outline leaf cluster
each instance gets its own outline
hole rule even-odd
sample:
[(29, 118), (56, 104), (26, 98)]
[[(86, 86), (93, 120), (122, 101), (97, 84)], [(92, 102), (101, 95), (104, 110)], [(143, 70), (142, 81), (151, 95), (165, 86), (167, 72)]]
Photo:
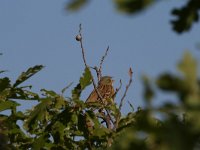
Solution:
[[(51, 90), (41, 89), (41, 94), (33, 93), (30, 86), (19, 86), (44, 67), (40, 65), (32, 67), (20, 75), (13, 85), (8, 77), (4, 77), (0, 79), (0, 149), (64, 149), (125, 149), (142, 149), (146, 150), (153, 149), (175, 149), (177, 150), (200, 149), (200, 121), (199, 117), (200, 109), (200, 87), (197, 68), (197, 63), (190, 53), (186, 53), (178, 65), (181, 75), (176, 75), (167, 73), (159, 76), (156, 80), (155, 85), (146, 77), (143, 78), (144, 88), (144, 96), (147, 104), (145, 108), (138, 108), (135, 112), (134, 110), (126, 115), (122, 116), (119, 108), (116, 104), (103, 108), (110, 112), (110, 116), (115, 124), (117, 122), (117, 126), (108, 127), (105, 122), (107, 118), (102, 111), (94, 111), (99, 108), (99, 104), (90, 105), (86, 104), (81, 99), (81, 94), (87, 86), (91, 85), (91, 72), (86, 68), (78, 83), (74, 88), (70, 97), (64, 97), (63, 92), (69, 88), (64, 88), (61, 95)], [(155, 86), (160, 90), (168, 94), (170, 92), (176, 94), (179, 101), (177, 104), (167, 102), (157, 107), (152, 104), (155, 93)], [(17, 101), (24, 101), (33, 100), (39, 102), (33, 108), (22, 112), (17, 108), (21, 104)], [(4, 113), (6, 109), (11, 113)], [(22, 125), (18, 124), (21, 120)], [(135, 107), (130, 104), (131, 108)]]
[[(171, 14), (176, 17), (175, 19), (171, 20), (171, 23), (174, 31), (178, 33), (182, 33), (190, 30), (193, 24), (193, 23), (198, 22), (199, 18), (199, 14), (200, 6), (199, 0), (188, 0), (185, 5), (180, 8), (174, 8), (171, 10)], [(120, 12), (130, 15), (135, 14), (141, 12), (145, 10), (151, 6), (160, 1), (156, 0), (113, 0), (113, 2), (115, 5), (117, 10)], [(91, 1), (87, 0), (72, 0), (66, 4), (66, 10), (71, 11), (76, 11), (80, 9), (83, 5), (84, 6)]]

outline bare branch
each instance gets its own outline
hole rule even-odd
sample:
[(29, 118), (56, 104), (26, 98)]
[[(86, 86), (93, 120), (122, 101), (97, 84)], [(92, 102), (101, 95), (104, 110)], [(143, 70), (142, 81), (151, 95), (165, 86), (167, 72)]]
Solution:
[(102, 76), (102, 66), (106, 56), (107, 56), (109, 50), (109, 46), (108, 46), (104, 55), (102, 56), (101, 61), (99, 66), (98, 75), (98, 79), (100, 82), (100, 80)]
[[(79, 40), (76, 40), (80, 42), (82, 52), (82, 56), (86, 69), (87, 67), (90, 71), (90, 68), (87, 64), (85, 54), (85, 50), (84, 49), (82, 40), (83, 40), (81, 32), (82, 28), (80, 23), (79, 28), (79, 36), (80, 36)], [(97, 89), (96, 83), (95, 83), (93, 75), (91, 75), (93, 85), (95, 90), (98, 95), (98, 96), (103, 104), (103, 100), (101, 99), (103, 99), (98, 90)], [(76, 37), (77, 39), (78, 34)]]
[[(82, 28), (80, 23), (79, 28), (79, 35), (76, 36), (76, 40), (80, 42), (82, 53), (82, 57), (86, 68), (88, 68), (91, 73), (90, 68), (87, 64), (85, 55), (85, 51), (84, 49), (82, 40), (83, 40), (81, 32)], [(97, 93), (99, 98), (100, 98), (100, 101), (103, 105), (103, 99), (101, 95), (97, 89), (97, 88), (93, 75), (91, 74), (92, 81), (93, 85), (94, 88), (96, 93)], [(105, 109), (109, 118), (110, 118), (110, 122), (111, 120), (114, 125), (114, 121), (113, 121), (109, 112), (107, 109)], [(105, 56), (104, 54), (104, 58), (102, 56), (102, 60), (101, 65), (102, 66), (103, 61), (105, 57), (107, 55), (107, 51)], [(109, 127), (108, 125), (107, 127)], [(108, 52), (108, 49), (107, 50)]]
[(113, 96), (113, 100), (114, 99), (121, 88), (122, 86), (122, 82), (120, 78), (120, 86), (118, 88), (117, 87)]
[(93, 67), (89, 67), (96, 71), (96, 73), (98, 81), (99, 82), (101, 78), (100, 75), (99, 70), (97, 66)]
[(118, 115), (117, 115), (114, 129), (116, 130), (118, 126), (121, 114), (121, 109), (123, 104), (123, 100), (124, 101), (129, 88), (132, 82), (132, 78), (133, 74), (132, 69), (130, 68), (128, 73), (130, 78), (129, 81), (129, 82), (126, 87), (125, 91), (122, 97), (120, 102)]
[(133, 73), (131, 67), (129, 70), (129, 77), (130, 77), (128, 85), (127, 84), (126, 89), (123, 96), (122, 96), (119, 107), (119, 110), (120, 112), (123, 104), (123, 102), (125, 98), (129, 88), (132, 82), (132, 77)]

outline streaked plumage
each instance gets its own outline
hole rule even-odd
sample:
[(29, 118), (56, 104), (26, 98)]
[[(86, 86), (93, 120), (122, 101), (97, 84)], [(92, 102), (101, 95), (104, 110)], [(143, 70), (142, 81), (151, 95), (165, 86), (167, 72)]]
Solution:
[[(114, 88), (113, 87), (113, 82), (112, 77), (108, 76), (103, 76), (99, 82), (97, 88), (97, 89), (102, 97), (103, 98), (103, 102), (105, 105), (112, 104), (114, 103), (112, 97), (113, 99), (113, 96), (115, 92)], [(100, 102), (100, 97), (99, 99), (98, 95), (94, 89), (89, 96), (86, 101), (86, 103), (99, 102)]]

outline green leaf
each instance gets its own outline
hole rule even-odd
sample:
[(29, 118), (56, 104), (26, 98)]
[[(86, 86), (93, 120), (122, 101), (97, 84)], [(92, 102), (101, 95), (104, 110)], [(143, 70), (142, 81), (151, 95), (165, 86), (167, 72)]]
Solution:
[(50, 98), (46, 98), (48, 99), (43, 99), (39, 104), (35, 106), (33, 110), (31, 111), (27, 117), (26, 121), (25, 119), (25, 123), (24, 125), (25, 129), (26, 129), (31, 132), (32, 131), (38, 127), (39, 121), (40, 123), (42, 122), (47, 123), (48, 120), (50, 116), (49, 115), (48, 110), (47, 112), (48, 106), (49, 108), (52, 103), (52, 99)]
[(91, 84), (91, 73), (89, 69), (90, 68), (85, 68), (85, 72), (84, 72), (82, 77), (80, 79), (81, 88), (82, 90), (86, 88), (84, 87), (86, 87)]
[(91, 73), (89, 69), (90, 68), (85, 68), (85, 71), (79, 81), (79, 85), (78, 83), (77, 85), (72, 91), (72, 98), (75, 99), (79, 99), (82, 91), (83, 90), (89, 85), (91, 84)]
[(0, 101), (0, 111), (4, 111), (5, 110), (14, 108), (18, 106), (19, 106), (21, 105), (14, 101), (9, 100), (11, 101)]
[(161, 76), (157, 79), (156, 83), (160, 89), (167, 91), (180, 92), (186, 91), (187, 90), (187, 86), (185, 84), (183, 79), (181, 79), (178, 77), (174, 75), (172, 75), (168, 73), (164, 74), (160, 75)]
[(189, 81), (187, 82), (193, 82), (193, 83), (195, 82), (196, 84), (197, 80), (197, 63), (196, 61), (189, 52), (185, 52), (183, 58), (180, 63), (179, 62), (178, 68), (184, 75), (186, 79), (187, 80)]
[(24, 90), (21, 88), (12, 88), (10, 94), (9, 98), (23, 100), (38, 100), (39, 99), (39, 95), (30, 91), (26, 90)]
[(5, 78), (0, 79), (0, 93), (7, 88), (11, 87), (10, 86), (10, 82), (9, 78), (5, 77)]
[(16, 87), (17, 86), (28, 79), (29, 78), (41, 70), (44, 66), (40, 65), (36, 65), (36, 66), (29, 68), (26, 72), (22, 72), (22, 73), (18, 78), (14, 84), (13, 87)]
[(68, 88), (74, 83), (72, 81), (70, 84), (65, 87), (61, 90), (62, 96)]
[(129, 14), (133, 14), (139, 12), (148, 7), (157, 1), (153, 0), (115, 0), (116, 5), (118, 10), (125, 13)]
[(194, 22), (198, 22), (199, 18), (199, 12), (198, 12), (200, 9), (200, 4), (198, 0), (189, 0), (183, 7), (178, 9), (176, 8), (172, 10), (172, 15), (176, 16), (174, 17), (176, 18), (171, 21), (171, 22), (173, 26), (173, 29), (178, 33), (182, 33), (186, 31), (189, 31), (191, 28)]
[(41, 93), (42, 91), (44, 96), (45, 96), (54, 98), (59, 96), (57, 93), (51, 90), (41, 89)]
[(154, 92), (151, 85), (149, 78), (147, 76), (143, 75), (142, 78), (144, 89), (143, 95), (145, 100), (146, 100), (148, 106), (149, 105), (151, 104), (151, 101), (154, 96)]
[(44, 147), (47, 141), (48, 142), (49, 142), (48, 138), (49, 138), (48, 132), (47, 134), (46, 132), (39, 137), (40, 138), (35, 139), (32, 145), (34, 150), (41, 150), (43, 147), (44, 149)]
[(88, 1), (89, 0), (72, 0), (66, 5), (66, 9), (71, 11), (75, 11), (78, 10), (85, 5)]

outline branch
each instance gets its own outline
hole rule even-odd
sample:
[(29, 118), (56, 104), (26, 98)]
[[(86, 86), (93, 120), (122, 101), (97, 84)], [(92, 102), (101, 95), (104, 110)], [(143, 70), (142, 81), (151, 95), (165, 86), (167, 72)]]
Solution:
[(121, 88), (122, 86), (122, 82), (120, 78), (120, 86), (118, 88), (117, 87), (113, 96), (113, 100), (114, 99)]
[[(86, 68), (88, 68), (91, 73), (90, 69), (90, 68), (87, 64), (85, 55), (85, 51), (84, 49), (82, 40), (83, 40), (81, 32), (82, 28), (80, 23), (79, 28), (79, 35), (76, 36), (76, 40), (80, 42), (82, 53), (82, 57)], [(91, 75), (93, 86), (95, 90), (95, 91), (100, 99), (100, 101), (103, 105), (103, 99), (101, 95), (97, 89), (97, 88), (93, 75), (91, 74)], [(104, 59), (107, 54), (108, 49), (107, 47), (106, 53), (102, 58), (100, 65), (101, 66), (102, 66)], [(107, 109), (105, 109), (107, 113), (108, 116), (113, 124), (114, 124), (114, 121), (113, 121), (109, 112)]]
[[(91, 73), (90, 68), (87, 64), (86, 62), (85, 51), (84, 49), (82, 40), (83, 40), (81, 32), (82, 28), (80, 23), (79, 28), (79, 35), (76, 36), (76, 40), (80, 42), (82, 53), (82, 57), (86, 68), (88, 68)], [(91, 74), (92, 81), (93, 85), (94, 88), (96, 93), (97, 93), (99, 98), (100, 98), (101, 103), (103, 103), (103, 99), (101, 95), (97, 89), (96, 83), (95, 83), (93, 75)]]
[(98, 81), (99, 82), (101, 78), (98, 67), (96, 66), (94, 67), (89, 67), (92, 69), (96, 71), (96, 73)]
[(98, 75), (99, 82), (102, 76), (102, 66), (106, 56), (107, 56), (109, 49), (109, 45), (106, 50), (104, 55), (102, 56), (99, 67), (98, 72), (99, 77)]
[(121, 109), (123, 104), (123, 100), (124, 101), (129, 88), (132, 82), (132, 78), (133, 74), (131, 67), (129, 70), (129, 78), (130, 76), (129, 82), (126, 87), (126, 89), (121, 99), (119, 107), (119, 111), (117, 115), (114, 129), (116, 130), (118, 126), (121, 114)]
[(129, 77), (130, 77), (128, 85), (127, 84), (126, 89), (123, 96), (122, 96), (119, 107), (119, 110), (120, 112), (123, 104), (123, 102), (125, 98), (129, 88), (132, 82), (132, 77), (133, 73), (131, 67), (129, 70)]

